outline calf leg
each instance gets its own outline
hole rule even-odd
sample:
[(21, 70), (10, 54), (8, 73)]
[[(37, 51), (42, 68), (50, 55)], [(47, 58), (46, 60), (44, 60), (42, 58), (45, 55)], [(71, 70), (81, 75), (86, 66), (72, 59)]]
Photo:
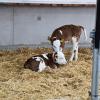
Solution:
[(72, 53), (69, 61), (73, 61), (73, 60), (77, 61), (78, 57), (78, 45), (77, 38), (76, 37), (72, 37), (73, 48), (72, 49)]
[(78, 59), (78, 43), (76, 41), (76, 48), (75, 52), (76, 50), (75, 55), (75, 59), (73, 60), (77, 61)]
[(69, 61), (72, 61), (74, 58), (74, 51), (72, 49), (72, 53)]

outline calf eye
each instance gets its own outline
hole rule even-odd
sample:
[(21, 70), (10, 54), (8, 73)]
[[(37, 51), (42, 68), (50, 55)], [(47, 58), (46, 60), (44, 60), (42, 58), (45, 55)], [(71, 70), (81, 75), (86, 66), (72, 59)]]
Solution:
[(59, 56), (55, 55), (55, 59), (56, 58)]

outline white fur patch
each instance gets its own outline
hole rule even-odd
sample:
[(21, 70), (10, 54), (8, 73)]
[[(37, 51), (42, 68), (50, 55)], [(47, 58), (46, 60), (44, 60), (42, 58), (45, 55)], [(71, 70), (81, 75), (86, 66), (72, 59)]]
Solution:
[(42, 54), (42, 55), (44, 58), (49, 59), (47, 56), (47, 54)]
[(73, 43), (77, 41), (77, 38), (76, 37), (72, 37), (72, 41)]
[(63, 33), (60, 29), (59, 31), (61, 34), (62, 36), (63, 34)]
[(42, 62), (40, 62), (39, 67), (39, 68), (38, 72), (42, 72), (47, 66), (46, 66), (44, 61)]
[(32, 57), (32, 58), (37, 60), (35, 61), (40, 61), (39, 65), (39, 69), (38, 72), (42, 72), (47, 66), (45, 64), (44, 60), (40, 57)]
[(32, 58), (37, 60), (35, 61), (41, 61), (42, 58), (40, 57), (32, 57)]

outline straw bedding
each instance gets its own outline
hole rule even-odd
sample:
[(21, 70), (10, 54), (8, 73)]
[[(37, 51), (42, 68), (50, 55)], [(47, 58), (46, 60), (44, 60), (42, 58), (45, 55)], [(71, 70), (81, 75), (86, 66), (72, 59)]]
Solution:
[[(39, 48), (35, 49), (25, 48), (20, 48), (20, 49), (8, 51), (0, 51), (0, 100), (54, 100), (52, 99), (61, 100), (58, 98), (62, 98), (65, 100), (87, 100), (89, 99), (88, 92), (90, 90), (91, 82), (91, 72), (92, 58), (92, 54), (91, 50), (87, 48), (79, 49), (79, 60), (75, 62), (70, 62), (67, 64), (57, 69), (48, 69), (40, 73), (36, 72), (34, 72), (28, 69), (24, 69), (23, 66), (24, 62), (30, 57), (34, 55), (40, 54), (48, 52), (51, 52), (52, 50), (48, 48)], [(70, 50), (68, 49), (67, 48), (64, 52), (66, 58), (69, 58), (70, 54)]]

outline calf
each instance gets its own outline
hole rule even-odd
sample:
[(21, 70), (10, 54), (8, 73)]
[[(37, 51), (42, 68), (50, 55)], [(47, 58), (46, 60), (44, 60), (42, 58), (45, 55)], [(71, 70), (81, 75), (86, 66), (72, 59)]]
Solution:
[(51, 53), (43, 54), (35, 56), (32, 57), (27, 60), (24, 65), (24, 68), (28, 68), (32, 70), (32, 71), (41, 72), (47, 68), (49, 65), (50, 68), (54, 68), (59, 67), (59, 64), (66, 64), (67, 62), (65, 58), (64, 59), (64, 54), (62, 52), (58, 52), (58, 54), (56, 51), (55, 53)]
[(65, 43), (71, 41), (73, 44), (73, 48), (72, 53), (70, 59), (70, 61), (75, 60), (79, 59), (78, 58), (78, 44), (80, 37), (80, 36), (82, 32), (83, 29), (86, 39), (87, 39), (86, 31), (85, 30), (83, 26), (69, 25), (65, 25), (63, 26), (62, 26), (58, 28), (55, 30), (54, 31), (51, 36), (52, 37), (48, 37), (48, 40), (50, 40), (53, 47), (53, 49), (55, 52), (62, 51), (62, 50), (64, 47)]

